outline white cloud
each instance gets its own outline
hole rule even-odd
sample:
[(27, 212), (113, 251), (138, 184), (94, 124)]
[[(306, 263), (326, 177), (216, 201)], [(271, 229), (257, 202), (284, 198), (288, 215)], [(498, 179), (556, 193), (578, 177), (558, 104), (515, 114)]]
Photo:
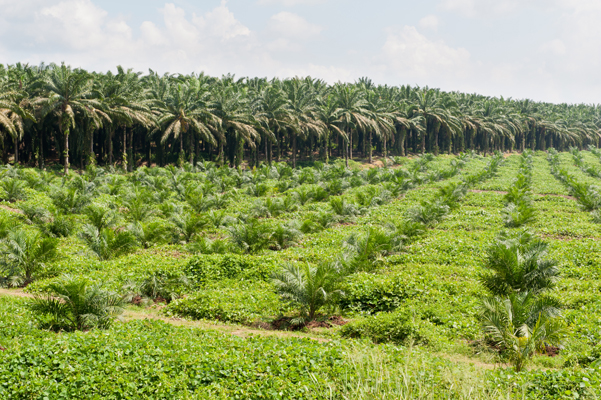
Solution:
[[(3, 62), (13, 63), (19, 61), (32, 63), (64, 61), (74, 66), (95, 70), (115, 69), (116, 64), (144, 71), (149, 68), (161, 72), (176, 72), (185, 73), (202, 71), (215, 76), (231, 72), (241, 76), (291, 76), (305, 73), (327, 78), (333, 82), (337, 76), (350, 77), (350, 72), (338, 66), (317, 65), (298, 55), (304, 54), (307, 43), (319, 37), (323, 29), (294, 13), (281, 12), (272, 16), (261, 31), (253, 31), (238, 19), (223, 0), (219, 5), (201, 14), (191, 14), (175, 4), (167, 3), (157, 11), (156, 19), (150, 19), (135, 26), (121, 17), (114, 17), (101, 7), (98, 0), (22, 0), (27, 7), (6, 3), (6, 12), (0, 15), (0, 53)], [(0, 0), (1, 6), (9, 0)]]
[(543, 44), (540, 48), (541, 51), (551, 53), (555, 55), (562, 55), (566, 54), (566, 46), (563, 41), (559, 39), (555, 39), (544, 43)]
[(317, 25), (310, 23), (299, 15), (284, 11), (272, 16), (269, 23), (269, 28), (273, 34), (300, 39), (306, 39), (314, 37), (320, 34), (323, 28)]
[(428, 29), (437, 30), (439, 23), (439, 18), (435, 15), (427, 15), (419, 21), (419, 25), (421, 28)]
[(439, 6), (444, 10), (456, 12), (468, 18), (487, 16), (492, 16), (497, 17), (509, 14), (524, 8), (524, 6), (532, 4), (544, 4), (542, 0), (442, 0)]
[(226, 6), (226, 2), (222, 0), (221, 5), (209, 12), (204, 16), (194, 16), (193, 18), (194, 22), (202, 28), (206, 29), (210, 35), (224, 39), (230, 39), (239, 36), (247, 36), (251, 33), (249, 29), (236, 19), (234, 15)]
[(382, 50), (383, 58), (382, 68), (392, 71), (398, 76), (425, 82), (429, 79), (440, 82), (441, 77), (452, 78), (468, 76), (471, 69), (470, 53), (466, 49), (460, 48), (454, 48), (441, 41), (432, 41), (420, 33), (412, 26), (406, 26), (402, 28), (388, 28), (387, 33), (387, 38)]
[(321, 4), (327, 2), (327, 0), (259, 0), (257, 3), (261, 5), (281, 5), (289, 7), (299, 5), (312, 5)]

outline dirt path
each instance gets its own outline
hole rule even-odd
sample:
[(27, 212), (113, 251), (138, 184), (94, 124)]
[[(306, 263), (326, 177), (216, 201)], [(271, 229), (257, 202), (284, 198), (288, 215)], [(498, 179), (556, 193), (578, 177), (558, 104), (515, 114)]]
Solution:
[[(126, 309), (121, 318), (126, 321), (150, 319), (155, 320), (159, 320), (172, 325), (194, 327), (194, 328), (215, 330), (227, 333), (244, 338), (252, 336), (264, 336), (286, 338), (308, 338), (322, 343), (331, 341), (331, 339), (315, 336), (309, 333), (282, 331), (275, 331), (258, 329), (236, 325), (231, 325), (207, 321), (193, 321), (177, 318), (166, 317), (158, 314), (158, 310), (150, 308), (151, 309), (142, 309), (138, 310)], [(19, 289), (8, 289), (0, 288), (0, 296), (9, 296), (23, 298), (35, 298), (32, 294), (26, 293)]]
[(29, 294), (24, 292), (20, 289), (8, 289), (0, 288), (0, 296), (4, 295), (9, 296), (19, 297), (28, 298), (32, 298), (35, 297), (31, 294)]
[[(566, 195), (555, 194), (549, 193), (545, 194), (541, 193), (532, 193), (536, 196), (545, 197), (559, 197), (568, 199), (572, 200), (576, 200), (576, 198), (572, 196)], [(503, 194), (507, 194), (507, 191), (487, 190), (483, 190), (471, 189), (473, 190), (468, 190), (468, 192), (477, 193), (492, 193)]]
[[(122, 321), (145, 320), (143, 319), (158, 320), (176, 326), (182, 326), (206, 330), (211, 330), (230, 334), (242, 338), (257, 336), (283, 338), (303, 338), (313, 340), (322, 343), (330, 342), (332, 339), (316, 336), (311, 333), (270, 330), (265, 330), (237, 325), (230, 325), (217, 322), (205, 321), (192, 321), (183, 319), (166, 317), (158, 314), (158, 310), (151, 308), (137, 310), (133, 309), (127, 309), (122, 316)], [(498, 364), (491, 364), (487, 363), (461, 355), (455, 355), (436, 353), (435, 355), (457, 363), (470, 364), (486, 370), (492, 370), (500, 366)], [(24, 298), (33, 298), (34, 296), (19, 289), (6, 289), (0, 288), (0, 296), (10, 296)]]
[(17, 209), (4, 205), (0, 205), (0, 208), (2, 208), (6, 210), (11, 212), (20, 214), (24, 214), (22, 210)]
[(177, 318), (172, 318), (159, 315), (155, 310), (149, 309), (135, 310), (127, 309), (123, 315), (125, 321), (149, 319), (162, 321), (175, 326), (184, 326), (207, 330), (215, 330), (234, 335), (243, 338), (254, 336), (263, 336), (285, 338), (305, 338), (315, 340), (322, 343), (332, 341), (330, 339), (314, 336), (309, 333), (282, 331), (263, 330), (237, 325), (230, 325), (217, 322), (205, 321), (194, 321)]

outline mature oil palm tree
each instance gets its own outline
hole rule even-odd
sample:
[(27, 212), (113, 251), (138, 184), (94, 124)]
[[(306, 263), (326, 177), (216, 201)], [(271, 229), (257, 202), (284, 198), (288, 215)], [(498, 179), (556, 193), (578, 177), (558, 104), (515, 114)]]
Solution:
[[(115, 131), (119, 127), (123, 128), (123, 156), (124, 164), (131, 165), (127, 161), (127, 128), (137, 123), (149, 129), (154, 125), (155, 119), (151, 111), (152, 100), (146, 97), (143, 88), (140, 83), (140, 74), (132, 71), (131, 69), (125, 70), (121, 66), (117, 66), (117, 75), (109, 71), (100, 81), (96, 89), (100, 94), (104, 107), (111, 120), (109, 125), (108, 142), (109, 140), (108, 159), (109, 164), (113, 164), (113, 139)], [(93, 143), (91, 142), (90, 154), (93, 155)]]
[(313, 136), (320, 137), (326, 132), (325, 125), (316, 117), (317, 107), (317, 99), (311, 83), (298, 78), (295, 78), (284, 81), (283, 87), (289, 103), (290, 110), (293, 120), (289, 130), (292, 142), (292, 161), (293, 167), (296, 167), (297, 141), (297, 137), (306, 138)]
[(438, 137), (441, 127), (450, 132), (461, 132), (462, 128), (460, 120), (452, 114), (451, 110), (443, 104), (442, 98), (437, 90), (425, 88), (424, 89), (413, 93), (413, 114), (423, 117), (424, 129), (421, 135), (421, 148), (422, 154), (426, 152), (426, 136), (430, 136), (431, 147), (436, 155), (439, 150), (438, 141)]
[(366, 100), (366, 109), (369, 113), (369, 117), (372, 121), (373, 128), (369, 130), (367, 148), (368, 146), (369, 163), (372, 163), (372, 133), (375, 133), (377, 137), (382, 141), (384, 157), (386, 157), (388, 140), (393, 139), (396, 132), (394, 122), (405, 122), (401, 119), (396, 120), (393, 108), (391, 106), (391, 102), (387, 97), (384, 88), (375, 88), (377, 89), (367, 91), (365, 96)]
[(35, 105), (41, 108), (41, 115), (55, 114), (58, 119), (59, 130), (63, 136), (64, 142), (63, 148), (64, 168), (64, 173), (68, 174), (69, 164), (69, 137), (71, 130), (76, 127), (76, 117), (88, 117), (99, 123), (101, 116), (110, 120), (103, 110), (103, 104), (93, 96), (91, 75), (82, 70), (74, 70), (63, 64), (59, 66), (53, 66), (44, 80), (43, 89), (43, 94), (34, 101)]
[(328, 161), (330, 149), (330, 139), (331, 135), (336, 135), (344, 141), (348, 141), (348, 135), (344, 130), (343, 123), (340, 116), (341, 110), (338, 106), (338, 101), (334, 95), (330, 93), (321, 100), (316, 113), (317, 118), (319, 118), (326, 130), (324, 145), (325, 160)]
[(165, 99), (161, 105), (161, 116), (158, 122), (160, 126), (164, 129), (161, 139), (161, 143), (165, 143), (171, 135), (175, 139), (179, 139), (180, 157), (183, 157), (184, 152), (183, 147), (183, 135), (189, 132), (189, 145), (190, 163), (193, 164), (194, 150), (194, 133), (199, 134), (203, 140), (213, 145), (217, 144), (216, 139), (210, 128), (216, 123), (216, 120), (209, 110), (208, 105), (209, 97), (208, 86), (195, 78), (191, 78), (184, 82), (174, 85), (169, 96)]
[(501, 138), (508, 138), (513, 144), (515, 141), (515, 137), (517, 133), (521, 132), (521, 127), (519, 123), (506, 114), (506, 111), (500, 105), (496, 104), (492, 101), (487, 100), (482, 103), (475, 111), (473, 115), (475, 124), (478, 132), (482, 137), (482, 148), (485, 156), (489, 150), (491, 142), (497, 141)]
[(352, 157), (351, 146), (352, 148), (352, 130), (359, 130), (368, 131), (371, 129), (377, 129), (377, 126), (370, 117), (363, 91), (358, 87), (346, 84), (338, 84), (334, 86), (333, 92), (337, 99), (340, 116), (340, 119), (347, 135), (345, 142), (345, 164), (348, 169), (348, 159)]
[(28, 93), (23, 89), (9, 81), (8, 76), (0, 77), (0, 131), (5, 131), (14, 139), (15, 153), (14, 161), (16, 165), (19, 161), (19, 154), (18, 150), (19, 140), (22, 139), (25, 133), (25, 121), (30, 120), (36, 122), (30, 106)]
[(252, 104), (254, 117), (258, 124), (258, 128), (263, 134), (266, 162), (271, 165), (272, 156), (270, 151), (272, 142), (276, 140), (276, 133), (286, 129), (292, 129), (291, 125), (293, 121), (292, 114), (285, 96), (285, 92), (278, 85), (269, 85), (256, 94)]
[(242, 161), (243, 145), (245, 141), (252, 148), (256, 148), (256, 141), (260, 140), (260, 134), (255, 128), (256, 122), (250, 112), (250, 105), (245, 90), (238, 86), (228, 83), (227, 79), (214, 87), (209, 108), (211, 113), (216, 117), (216, 126), (218, 134), (219, 144), (219, 153), (218, 157), (221, 163), (225, 165), (225, 159), (224, 144), (228, 144), (228, 153), (230, 165), (239, 166)]

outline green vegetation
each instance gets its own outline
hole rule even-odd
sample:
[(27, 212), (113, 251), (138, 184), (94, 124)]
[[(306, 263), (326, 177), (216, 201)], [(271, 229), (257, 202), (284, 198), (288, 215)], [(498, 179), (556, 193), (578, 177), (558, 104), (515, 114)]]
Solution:
[[(343, 159), (293, 168), (283, 162), (234, 169), (208, 162), (165, 167), (133, 167), (131, 172), (92, 165), (79, 173), (47, 172), (16, 166), (0, 167), (0, 182), (7, 194), (0, 206), (0, 319), (0, 398), (21, 398), (294, 399), (416, 398), (435, 399), (549, 399), (598, 398), (601, 394), (601, 245), (596, 215), (599, 178), (589, 171), (600, 163), (598, 152), (578, 150), (560, 153), (551, 149), (547, 153), (434, 155), (389, 159), (386, 167), (375, 168)], [(245, 123), (233, 113), (230, 124)], [(232, 94), (224, 93), (223, 101), (233, 102)], [(358, 123), (351, 112), (347, 123)]]
[[(332, 85), (310, 77), (288, 79), (236, 78), (230, 74), (217, 78), (201, 74), (161, 76), (151, 70), (147, 75), (117, 66), (117, 72), (97, 73), (55, 64), (31, 66), (20, 64), (0, 66), (0, 143), (2, 150), (2, 163), (24, 164), (44, 168), (47, 164), (68, 171), (71, 164), (81, 169), (93, 165), (119, 168), (130, 172), (140, 166), (211, 162), (236, 167), (243, 165), (259, 166), (259, 159), (270, 165), (288, 159), (293, 167), (320, 159), (325, 163), (334, 156), (344, 160), (347, 167), (359, 158), (372, 163), (375, 155), (383, 157), (382, 163), (388, 164), (408, 154), (446, 154), (477, 151), (485, 155), (498, 151), (531, 149), (544, 151), (554, 146), (563, 152), (571, 146), (599, 146), (599, 109), (592, 105), (554, 104), (490, 97), (409, 86), (394, 87), (377, 85), (365, 77), (353, 84), (339, 83)], [(21, 200), (25, 196), (24, 187), (20, 182), (7, 180), (0, 185), (0, 196), (7, 201)], [(249, 189), (260, 197), (262, 189), (260, 185)], [(207, 204), (197, 198), (200, 208)]]

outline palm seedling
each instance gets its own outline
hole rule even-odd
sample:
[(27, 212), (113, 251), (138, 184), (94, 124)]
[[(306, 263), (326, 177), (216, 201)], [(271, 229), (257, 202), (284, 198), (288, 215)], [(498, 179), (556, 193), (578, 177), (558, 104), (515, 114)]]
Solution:
[(52, 216), (50, 212), (45, 208), (36, 204), (24, 203), (19, 206), (26, 220), (26, 223), (41, 226), (48, 223), (52, 221)]
[(300, 186), (293, 191), (293, 193), (296, 198), (301, 205), (304, 205), (312, 200), (313, 192), (310, 187), (306, 186), (302, 185), (304, 186)]
[(560, 314), (555, 301), (544, 297), (538, 297), (531, 292), (522, 292), (518, 293), (512, 293), (504, 297), (495, 296), (487, 299), (483, 299), (479, 315), (484, 331), (488, 338), (498, 345), (509, 358), (518, 372), (522, 370), (530, 357), (536, 352), (544, 353), (548, 345), (560, 345), (566, 331), (564, 322), (559, 318)]
[(216, 209), (221, 209), (226, 208), (229, 202), (233, 197), (233, 194), (229, 193), (223, 193), (221, 194), (217, 193), (208, 197), (208, 201), (209, 203), (211, 208)]
[(169, 242), (170, 239), (169, 224), (161, 220), (156, 220), (144, 223), (138, 222), (133, 223), (127, 228), (134, 236), (136, 240), (143, 248), (147, 249), (154, 245), (163, 244)]
[(509, 187), (507, 192), (504, 197), (504, 201), (507, 203), (517, 203), (525, 199), (529, 199), (530, 191), (526, 187), (520, 187), (516, 185), (513, 185)]
[(207, 224), (207, 220), (200, 215), (189, 213), (182, 214), (176, 214), (172, 216), (171, 221), (174, 226), (174, 240), (185, 243), (189, 242), (191, 239), (205, 228)]
[(353, 220), (357, 216), (361, 214), (363, 210), (359, 209), (354, 203), (348, 202), (342, 197), (330, 197), (329, 203), (333, 211), (336, 215), (346, 219)]
[(81, 190), (74, 188), (64, 188), (58, 190), (51, 194), (51, 197), (56, 208), (58, 210), (65, 214), (76, 213), (74, 214), (81, 212), (90, 202), (90, 195), (81, 191)]
[(16, 231), (19, 224), (16, 219), (10, 217), (4, 214), (0, 214), (0, 239), (5, 239), (12, 230)]
[(343, 293), (341, 289), (341, 284), (343, 277), (335, 266), (330, 264), (322, 264), (315, 266), (308, 264), (298, 265), (288, 264), (280, 271), (272, 275), (272, 281), (278, 292), (283, 298), (289, 300), (299, 307), (299, 316), (291, 322), (296, 325), (302, 325), (316, 318), (318, 312), (324, 307), (334, 305), (337, 300)]
[(259, 222), (256, 218), (249, 218), (243, 223), (233, 225), (227, 228), (229, 235), (229, 239), (233, 245), (240, 249), (243, 252), (253, 254), (267, 248), (271, 245), (273, 232), (267, 224)]
[(529, 358), (536, 352), (544, 352), (547, 345), (560, 345), (566, 327), (561, 319), (558, 302), (541, 294), (553, 287), (559, 272), (555, 262), (547, 258), (547, 244), (536, 238), (528, 231), (523, 230), (513, 234), (502, 233), (488, 251), (486, 266), (488, 271), (479, 277), (492, 296), (482, 299), (479, 316), (486, 336), (501, 348), (504, 353), (509, 356), (517, 371), (521, 371)]
[(154, 273), (143, 280), (140, 284), (140, 291), (141, 295), (154, 300), (163, 300), (168, 303), (180, 297), (183, 290), (189, 286), (189, 281), (185, 275), (178, 275), (158, 273)]
[(127, 219), (133, 222), (141, 222), (145, 221), (153, 215), (156, 211), (152, 204), (152, 200), (150, 194), (146, 192), (140, 192), (142, 193), (137, 193), (127, 196), (123, 203), (125, 210), (125, 214)]
[(114, 226), (117, 217), (115, 212), (107, 207), (99, 205), (89, 205), (84, 209), (84, 213), (87, 217), (90, 224), (94, 226), (99, 230), (100, 230)]
[(272, 236), (273, 246), (278, 250), (284, 249), (288, 247), (292, 246), (298, 242), (303, 236), (298, 221), (293, 220), (286, 223), (282, 223), (277, 225), (273, 231)]
[(324, 187), (315, 185), (312, 190), (311, 197), (313, 201), (320, 202), (325, 200), (329, 197), (329, 193), (328, 192)]
[(225, 210), (211, 210), (203, 216), (205, 218), (209, 225), (215, 228), (222, 228), (233, 224), (236, 222), (236, 218), (231, 216), (227, 215)]
[(549, 289), (553, 287), (558, 278), (559, 270), (556, 261), (548, 258), (548, 244), (536, 238), (525, 229), (515, 234), (502, 234), (489, 248), (485, 266), (487, 270), (480, 278), (484, 286), (494, 295), (505, 296), (511, 293), (528, 292), (536, 294)]
[(26, 195), (25, 189), (27, 185), (26, 182), (18, 178), (4, 178), (0, 183), (0, 199), (7, 201), (12, 202), (25, 199)]
[(330, 180), (327, 184), (326, 183), (329, 194), (333, 196), (342, 194), (343, 191), (345, 187), (343, 180), (337, 178)]
[(31, 232), (24, 229), (14, 228), (16, 229), (8, 231), (6, 238), (2, 243), (2, 262), (1, 266), (5, 281), (12, 286), (22, 286), (30, 283), (47, 268), (47, 263), (56, 259), (58, 255), (57, 250), (58, 241), (53, 238), (44, 238), (39, 232)]
[(306, 234), (311, 233), (318, 232), (322, 230), (326, 229), (330, 227), (339, 221), (339, 217), (331, 212), (323, 210), (318, 211), (320, 212), (314, 213), (310, 213), (300, 226), (300, 231)]
[(258, 218), (265, 217), (274, 217), (280, 215), (283, 211), (282, 207), (281, 200), (277, 198), (270, 197), (263, 200), (256, 200), (251, 210), (252, 215)]
[(252, 196), (255, 197), (261, 197), (266, 195), (270, 189), (269, 185), (261, 182), (261, 183), (252, 184), (247, 187), (247, 193)]
[(448, 207), (452, 210), (459, 206), (459, 201), (464, 197), (467, 192), (467, 188), (464, 184), (458, 183), (451, 183), (444, 186), (439, 189), (439, 200)]
[(407, 211), (407, 217), (410, 221), (422, 224), (426, 226), (430, 226), (441, 222), (450, 210), (449, 206), (439, 199), (432, 201), (424, 201), (418, 206), (411, 208)]
[(396, 252), (402, 249), (403, 245), (403, 238), (395, 234), (396, 232), (380, 227), (376, 227), (370, 226), (364, 234), (353, 234), (346, 239), (343, 245), (345, 249), (345, 257), (343, 261), (344, 268), (346, 272), (351, 273), (362, 271), (370, 272), (376, 268), (378, 260), (385, 256)]
[(210, 208), (211, 204), (207, 196), (205, 196), (202, 190), (197, 189), (192, 191), (188, 191), (186, 194), (186, 200), (194, 212), (198, 213), (203, 212)]
[(536, 209), (532, 206), (531, 202), (522, 200), (517, 203), (518, 204), (512, 202), (507, 204), (505, 208), (502, 211), (502, 215), (503, 221), (506, 227), (512, 227), (510, 228), (520, 227), (531, 222), (535, 220), (536, 214)]
[(104, 329), (110, 326), (111, 322), (123, 312), (123, 298), (115, 293), (109, 292), (84, 280), (65, 277), (61, 281), (53, 282), (48, 285), (46, 296), (38, 295), (29, 303), (29, 307), (39, 320), (41, 327), (57, 331), (65, 331), (86, 330), (94, 328)]
[(230, 252), (230, 243), (228, 240), (220, 239), (220, 238), (212, 240), (204, 236), (197, 236), (194, 240), (187, 245), (187, 250), (192, 253), (199, 254), (225, 254)]
[(41, 232), (48, 236), (57, 238), (62, 237), (68, 237), (73, 231), (75, 227), (75, 222), (73, 216), (53, 215), (48, 223), (38, 225)]
[(107, 260), (127, 253), (133, 250), (137, 245), (135, 236), (130, 231), (122, 229), (116, 229), (106, 228), (99, 230), (94, 226), (86, 223), (81, 229), (80, 237), (89, 250), (101, 260)]

